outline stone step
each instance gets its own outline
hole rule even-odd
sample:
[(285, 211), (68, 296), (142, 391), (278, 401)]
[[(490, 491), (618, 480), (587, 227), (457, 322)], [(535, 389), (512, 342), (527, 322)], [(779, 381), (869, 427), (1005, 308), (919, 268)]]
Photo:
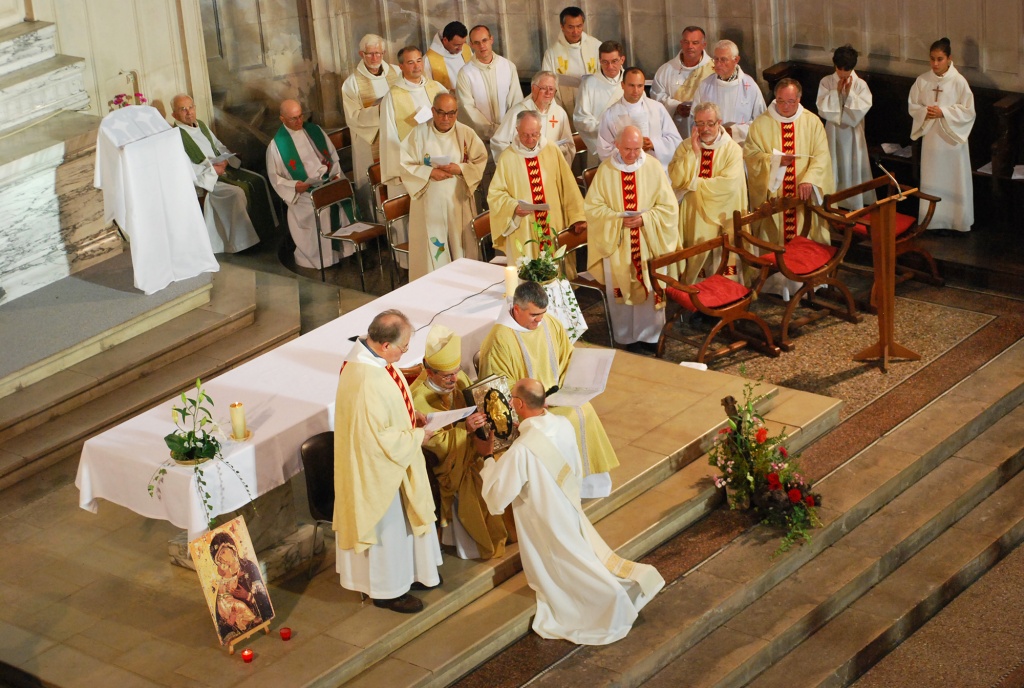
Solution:
[[(453, 613), (438, 624), (403, 643), (388, 643), (394, 651), (382, 653), (378, 663), (352, 680), (351, 686), (444, 686), (527, 632), (535, 609), (535, 596), (520, 572)], [(635, 475), (632, 481), (645, 484), (655, 476), (659, 477), (649, 488), (627, 499), (615, 493), (605, 500), (595, 500), (585, 505), (588, 516), (607, 543), (623, 557), (636, 559), (701, 518), (723, 501), (723, 492), (714, 487), (712, 480), (714, 472), (702, 455), (680, 468), (664, 474), (672, 465), (671, 457)], [(840, 402), (815, 395), (781, 388), (765, 412), (767, 422), (775, 430), (788, 426), (795, 450), (804, 447), (834, 425)], [(330, 676), (335, 685), (351, 675), (339, 672)], [(517, 560), (515, 570), (521, 569)]]
[[(751, 688), (767, 688), (793, 685), (793, 675), (800, 675), (801, 685), (835, 688), (849, 685), (910, 635), (1024, 540), (1024, 475), (1019, 474), (913, 557), (750, 684)], [(1021, 436), (1022, 416), (1018, 409), (1014, 439), (1017, 455), (1021, 454), (1024, 440)], [(987, 459), (986, 452), (976, 452), (977, 459)]]
[(193, 384), (196, 378), (209, 379), (297, 336), (300, 328), (298, 290), (293, 279), (261, 273), (256, 273), (256, 306), (254, 323), (187, 355), (160, 366), (123, 387), (108, 392), (69, 412), (8, 440), (0, 448), (0, 490), (5, 488), (81, 450), (85, 440), (133, 415), (157, 405)]
[(83, 110), (89, 107), (89, 98), (84, 88), (84, 70), (85, 62), (84, 58), (56, 55), (0, 76), (0, 132), (8, 131), (63, 110)]
[(892, 573), (945, 533), (968, 513), (1018, 473), (1024, 465), (1024, 406), (1019, 406), (839, 541), (678, 658), (644, 684), (653, 688), (676, 686), (687, 676), (686, 685), (721, 688), (744, 686), (790, 652), (828, 622), (852, 607), (875, 585), (889, 586)]
[(582, 648), (531, 682), (531, 686), (638, 686), (735, 617), (871, 516), (1024, 401), (1024, 343), (1020, 341), (822, 480), (815, 487), (823, 494), (825, 507), (820, 510), (824, 525), (813, 532), (813, 540), (773, 558), (779, 542), (777, 533), (760, 526), (750, 530), (657, 596), (640, 615), (645, 623), (638, 623), (626, 638), (608, 647)]
[(0, 30), (0, 76), (52, 57), (56, 54), (55, 45), (56, 27), (53, 23), (38, 21), (25, 21)]
[[(71, 411), (135, 380), (149, 375), (173, 361), (195, 352), (230, 334), (253, 324), (256, 310), (256, 280), (253, 271), (225, 266), (213, 279), (208, 303), (197, 308), (182, 311), (169, 304), (169, 312), (163, 317), (163, 308), (145, 313), (145, 322), (132, 321), (131, 327), (117, 336), (110, 332), (104, 333), (95, 347), (99, 352), (71, 365), (48, 371), (44, 378), (0, 399), (0, 445), (17, 436)], [(70, 355), (65, 351), (59, 356), (63, 360)], [(151, 328), (150, 321), (162, 323)]]

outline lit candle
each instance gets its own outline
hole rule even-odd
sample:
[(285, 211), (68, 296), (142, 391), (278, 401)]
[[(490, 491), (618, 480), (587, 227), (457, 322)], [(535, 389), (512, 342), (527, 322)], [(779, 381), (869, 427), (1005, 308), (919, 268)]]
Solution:
[(506, 298), (512, 298), (519, 283), (519, 279), (516, 267), (514, 266), (505, 266), (505, 280)]
[(241, 657), (245, 663), (251, 663), (253, 660), (254, 654), (252, 650), (247, 648), (241, 652)]
[(235, 402), (230, 405), (230, 414), (232, 429), (232, 439), (240, 441), (245, 440), (247, 431), (245, 419), (244, 408), (242, 402)]
[(282, 639), (286, 641), (291, 639), (292, 632), (289, 627), (284, 627), (280, 629), (280, 635)]

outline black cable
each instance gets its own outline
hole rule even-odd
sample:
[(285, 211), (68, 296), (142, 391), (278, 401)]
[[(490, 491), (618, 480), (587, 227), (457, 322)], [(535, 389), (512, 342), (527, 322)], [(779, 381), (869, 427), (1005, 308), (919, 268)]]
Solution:
[(429, 322), (415, 330), (415, 333), (431, 325), (437, 316), (460, 305), (469, 299), (482, 294), (489, 289), (505, 282), (502, 280), (489, 285), (488, 285), (479, 291), (465, 297), (458, 302), (436, 313)]

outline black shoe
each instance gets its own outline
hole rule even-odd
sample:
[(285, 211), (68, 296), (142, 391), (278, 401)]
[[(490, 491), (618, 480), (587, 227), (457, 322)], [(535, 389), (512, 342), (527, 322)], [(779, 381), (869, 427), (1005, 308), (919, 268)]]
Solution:
[(399, 613), (408, 614), (416, 613), (422, 611), (424, 606), (422, 602), (417, 598), (407, 593), (399, 597), (390, 599), (374, 599), (373, 604), (377, 607), (391, 610)]
[(428, 586), (418, 581), (413, 582), (410, 589), (412, 590), (421, 591), (431, 590), (436, 588), (443, 584), (443, 577), (442, 578), (439, 573), (439, 581), (436, 585)]
[(644, 342), (636, 342), (629, 344), (625, 347), (628, 352), (643, 355), (656, 355), (657, 351), (657, 344)]

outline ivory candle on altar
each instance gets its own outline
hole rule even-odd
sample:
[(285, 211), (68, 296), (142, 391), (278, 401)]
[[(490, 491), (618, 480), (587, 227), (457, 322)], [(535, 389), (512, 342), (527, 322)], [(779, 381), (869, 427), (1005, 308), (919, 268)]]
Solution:
[(505, 280), (506, 298), (512, 298), (519, 282), (518, 272), (516, 266), (505, 266)]
[(241, 402), (235, 402), (229, 405), (232, 430), (232, 438), (240, 441), (245, 439), (247, 430), (245, 420), (244, 407)]
[(241, 652), (241, 657), (245, 663), (251, 663), (253, 660), (254, 654), (252, 650), (247, 648)]

